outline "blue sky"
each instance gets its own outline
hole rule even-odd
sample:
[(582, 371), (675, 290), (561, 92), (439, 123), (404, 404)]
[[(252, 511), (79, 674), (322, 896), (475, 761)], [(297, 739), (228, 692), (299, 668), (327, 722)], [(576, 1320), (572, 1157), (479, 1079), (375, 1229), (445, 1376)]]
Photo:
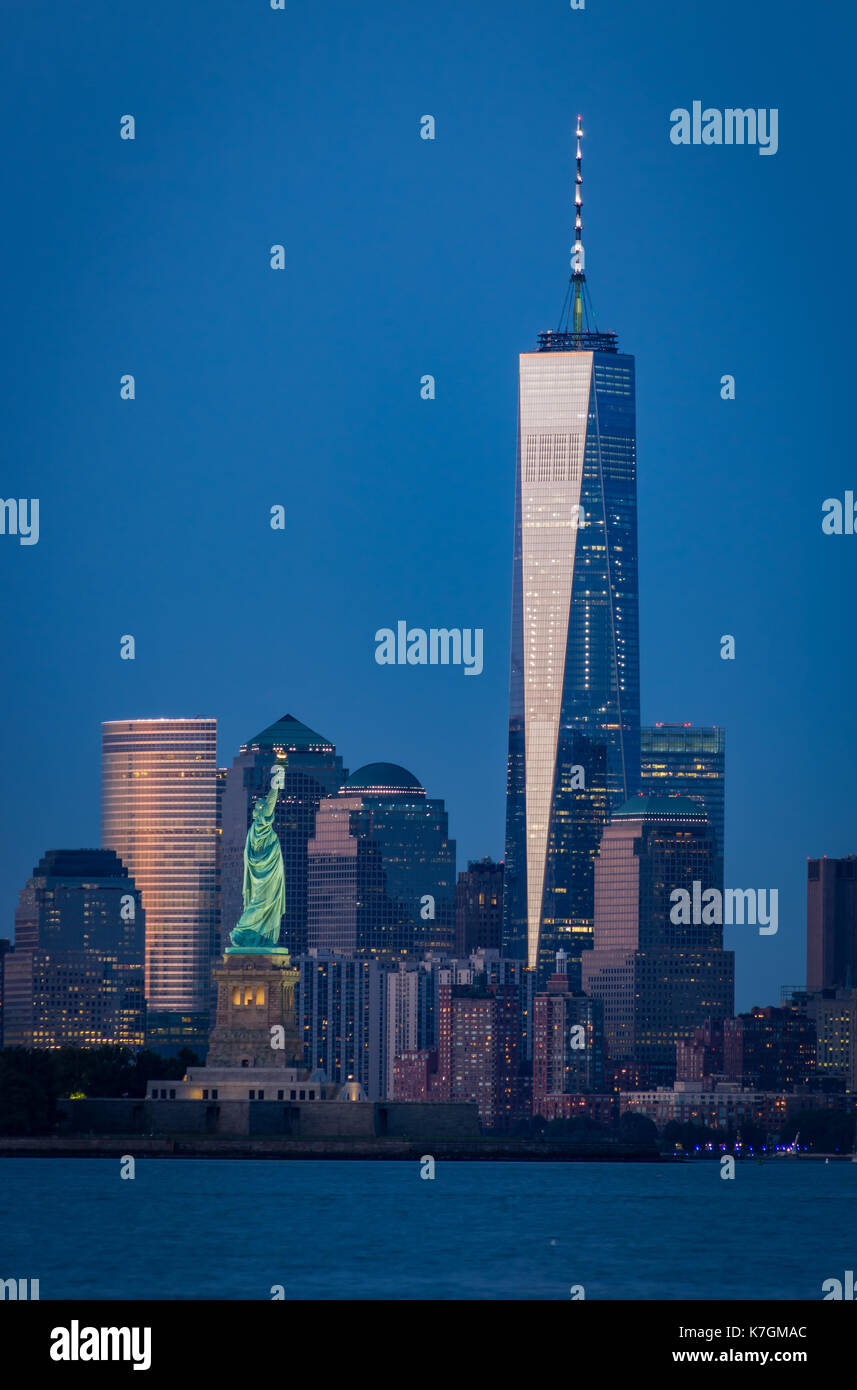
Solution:
[[(734, 928), (739, 1006), (776, 1001), (780, 984), (804, 981), (805, 858), (857, 851), (852, 750), (856, 537), (822, 535), (821, 501), (853, 487), (853, 192), (849, 148), (854, 23), (841, 4), (814, 10), (793, 0), (710, 6), (623, 0), (469, 3), (288, 3), (276, 13), (265, 0), (52, 4), (6, 0), (1, 20), (6, 213), (3, 220), (5, 436), (1, 495), (40, 498), (40, 543), (0, 537), (5, 713), (0, 729), (0, 934), (10, 934), (17, 892), (44, 849), (99, 843), (99, 722), (131, 715), (217, 715), (223, 764), (244, 738), (288, 711), (333, 739), (350, 769), (375, 759), (401, 762), (447, 803), (460, 861), (503, 849), (517, 354), (558, 321), (569, 265), (575, 114), (584, 112), (586, 272), (599, 320), (637, 360), (643, 719), (724, 724), (728, 735), (727, 884), (780, 889), (780, 932), (771, 938)], [(402, 617), (413, 625), (484, 628), (484, 670), (378, 667), (372, 634)], [(778, 108), (780, 150), (771, 158), (750, 147), (674, 147), (669, 113), (698, 99), (710, 107)], [(437, 140), (419, 139), (419, 116), (435, 115)], [(137, 400), (120, 401), (119, 378), (134, 373)], [(720, 661), (721, 634), (735, 635), (737, 660)], [(118, 658), (123, 633), (136, 636), (136, 661)], [(271, 244), (285, 245), (286, 270), (269, 269)], [(437, 400), (420, 400), (422, 374), (436, 376)], [(120, 116), (135, 116), (136, 140), (119, 140)], [(722, 374), (736, 376), (736, 401), (720, 400)], [(269, 529), (270, 506), (286, 507), (286, 530)]]

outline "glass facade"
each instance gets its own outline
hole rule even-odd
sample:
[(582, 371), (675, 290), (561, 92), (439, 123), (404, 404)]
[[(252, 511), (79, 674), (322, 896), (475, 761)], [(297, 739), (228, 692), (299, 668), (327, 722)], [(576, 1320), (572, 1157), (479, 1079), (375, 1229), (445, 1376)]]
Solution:
[(725, 765), (726, 735), (724, 729), (715, 727), (706, 728), (664, 723), (641, 728), (641, 790), (656, 795), (675, 794), (701, 798), (715, 837), (715, 860), (711, 885), (723, 891), (724, 883), (725, 822)]
[(368, 1100), (376, 1100), (384, 1096), (385, 1077), (383, 1035), (386, 972), (374, 961), (339, 957), (327, 952), (314, 952), (293, 960), (300, 972), (295, 994), (297, 1023), (303, 1046), (303, 1064), (309, 1072), (323, 1071), (329, 1080), (344, 1084), (352, 1080), (361, 1084)]
[(638, 796), (619, 809), (605, 828), (595, 870), (594, 949), (583, 959), (583, 989), (604, 1004), (605, 1044), (614, 1067), (633, 1062), (644, 1085), (671, 1085), (675, 1079), (677, 1042), (689, 1038), (708, 1018), (721, 1019), (732, 1015), (734, 991), (734, 952), (723, 950), (723, 925), (705, 919), (715, 914), (701, 910), (698, 920), (672, 922), (673, 891), (686, 890), (690, 900), (712, 885), (715, 862), (715, 839), (703, 806), (689, 797)]
[(401, 956), (419, 957), (426, 950), (452, 950), (454, 945), (456, 873), (455, 842), (449, 838), (447, 815), (443, 801), (430, 799), (413, 775), (393, 764), (370, 764), (350, 776), (339, 796), (324, 799), (318, 808), (314, 838), (309, 842), (308, 934), (310, 948), (362, 954), (391, 961)]
[(109, 721), (102, 724), (102, 842), (118, 854), (140, 890), (146, 918), (146, 991), (148, 1011), (147, 1035), (152, 1044), (206, 1046), (210, 1021), (211, 975), (218, 930), (217, 854), (216, 719), (210, 718)]
[(16, 917), (15, 951), (6, 957), (7, 989), (6, 1044), (40, 1048), (67, 1046), (90, 1047), (105, 1044), (142, 1047), (145, 1036), (144, 953), (145, 922), (140, 892), (115, 853), (108, 850), (53, 850), (44, 855), (21, 891)]
[(640, 759), (634, 359), (611, 349), (605, 335), (598, 335), (599, 350), (571, 349), (567, 335), (544, 335), (543, 350), (521, 355), (515, 525), (504, 918), (505, 949), (548, 977), (559, 946), (568, 951), (570, 984), (576, 988), (582, 952), (592, 944), (593, 864), (604, 819), (638, 789)]

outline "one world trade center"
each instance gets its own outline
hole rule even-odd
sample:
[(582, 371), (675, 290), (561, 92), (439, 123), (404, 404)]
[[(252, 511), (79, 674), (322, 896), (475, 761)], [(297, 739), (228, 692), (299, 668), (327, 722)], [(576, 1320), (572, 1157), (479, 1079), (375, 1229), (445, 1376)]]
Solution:
[(541, 982), (552, 972), (556, 950), (566, 950), (571, 987), (579, 987), (581, 953), (592, 945), (594, 860), (609, 813), (638, 791), (640, 770), (639, 653), (634, 358), (618, 351), (616, 334), (597, 331), (587, 289), (582, 231), (582, 126), (578, 117), (574, 239), (569, 286), (558, 329), (539, 334), (537, 350), (520, 354), (504, 910), (504, 950), (538, 970)]

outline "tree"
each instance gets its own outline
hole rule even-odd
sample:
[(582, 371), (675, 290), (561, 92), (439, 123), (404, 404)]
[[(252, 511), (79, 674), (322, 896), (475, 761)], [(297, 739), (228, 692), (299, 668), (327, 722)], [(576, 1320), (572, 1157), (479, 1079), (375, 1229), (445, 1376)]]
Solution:
[(649, 1117), (626, 1110), (620, 1117), (618, 1125), (618, 1137), (622, 1143), (633, 1144), (647, 1147), (656, 1145), (658, 1136), (656, 1125)]

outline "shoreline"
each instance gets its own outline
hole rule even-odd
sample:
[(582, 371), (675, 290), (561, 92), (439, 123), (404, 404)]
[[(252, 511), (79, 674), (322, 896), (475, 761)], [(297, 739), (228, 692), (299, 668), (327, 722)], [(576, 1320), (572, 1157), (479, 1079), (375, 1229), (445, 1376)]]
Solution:
[[(720, 1161), (721, 1153), (677, 1157), (673, 1154), (619, 1145), (608, 1148), (569, 1146), (560, 1140), (505, 1139), (420, 1141), (392, 1138), (331, 1138), (314, 1140), (186, 1135), (170, 1137), (135, 1134), (100, 1136), (0, 1136), (0, 1158), (119, 1158), (128, 1155), (138, 1158), (259, 1160), (333, 1160), (418, 1162), (429, 1155), (437, 1161), (661, 1163)], [(751, 1163), (796, 1160), (815, 1162), (850, 1162), (852, 1154), (821, 1153), (773, 1154), (741, 1156), (737, 1161)]]
[(0, 1137), (0, 1158), (102, 1157), (119, 1158), (127, 1154), (139, 1158), (297, 1159), (372, 1160), (418, 1162), (424, 1157), (447, 1161), (530, 1161), (651, 1162), (674, 1161), (654, 1152), (629, 1146), (621, 1149), (572, 1148), (561, 1142), (504, 1139), (419, 1141), (391, 1138), (355, 1138), (307, 1140), (186, 1135), (172, 1137), (135, 1135), (121, 1136), (48, 1136)]

